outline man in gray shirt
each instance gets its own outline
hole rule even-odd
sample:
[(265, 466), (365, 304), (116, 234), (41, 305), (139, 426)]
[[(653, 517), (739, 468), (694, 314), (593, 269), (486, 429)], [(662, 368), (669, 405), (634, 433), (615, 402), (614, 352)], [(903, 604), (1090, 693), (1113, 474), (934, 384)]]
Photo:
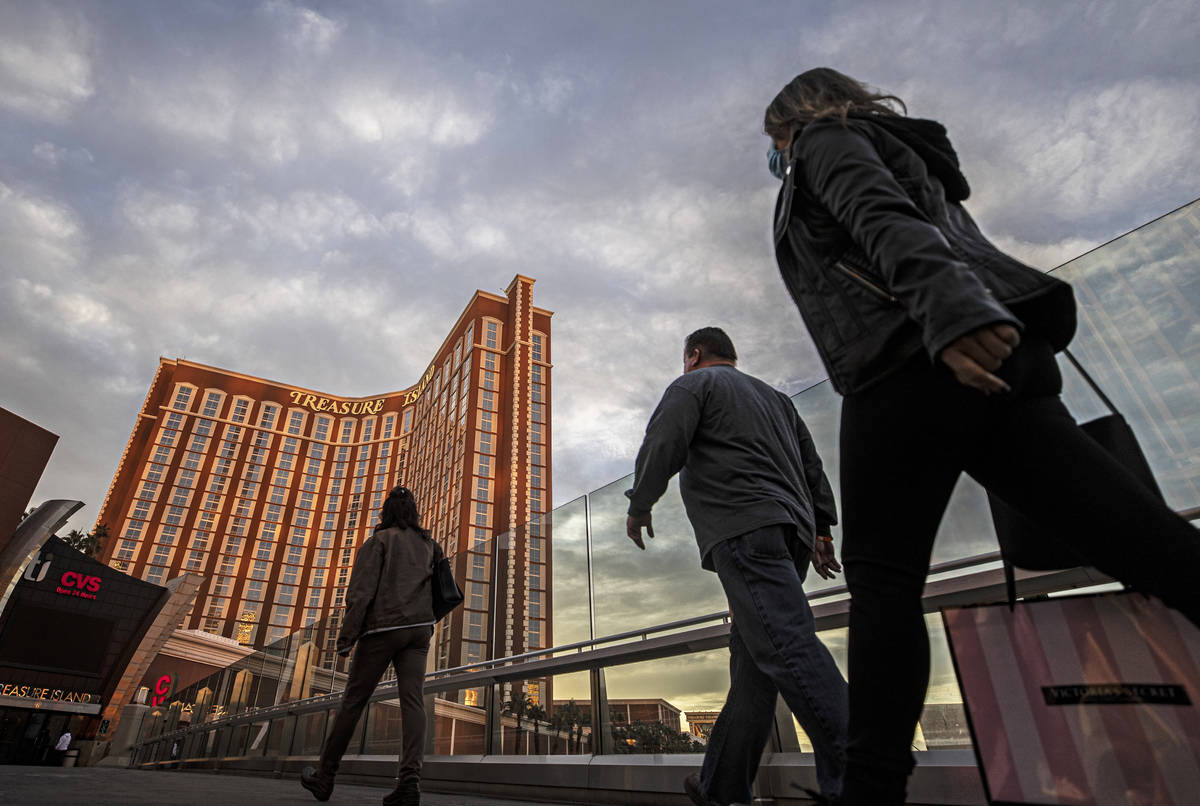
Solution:
[(702, 567), (717, 572), (731, 608), (730, 692), (711, 734), (700, 774), (688, 776), (684, 787), (697, 806), (718, 806), (751, 802), (753, 778), (772, 726), (776, 694), (781, 694), (813, 743), (821, 794), (833, 798), (840, 792), (847, 721), (847, 686), (827, 648), (816, 638), (813, 618), (802, 585), (809, 561), (821, 577), (830, 578), (841, 569), (834, 555), (829, 527), (837, 522), (834, 498), (808, 430), (785, 394), (736, 369), (736, 353), (730, 338), (719, 328), (707, 327), (690, 334), (685, 341), (683, 374), (669, 386), (650, 420), (637, 458), (634, 488), (628, 490), (627, 536), (644, 551), (643, 528), (653, 537), (651, 511), (674, 474), (679, 471), (681, 495), (700, 550)]

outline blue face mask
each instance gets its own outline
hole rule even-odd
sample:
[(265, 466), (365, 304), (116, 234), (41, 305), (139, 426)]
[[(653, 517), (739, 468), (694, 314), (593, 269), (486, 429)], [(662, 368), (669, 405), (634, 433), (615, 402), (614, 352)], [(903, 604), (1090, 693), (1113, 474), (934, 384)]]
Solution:
[(781, 181), (785, 179), (788, 167), (788, 151), (779, 149), (772, 143), (768, 150), (768, 162), (770, 173)]

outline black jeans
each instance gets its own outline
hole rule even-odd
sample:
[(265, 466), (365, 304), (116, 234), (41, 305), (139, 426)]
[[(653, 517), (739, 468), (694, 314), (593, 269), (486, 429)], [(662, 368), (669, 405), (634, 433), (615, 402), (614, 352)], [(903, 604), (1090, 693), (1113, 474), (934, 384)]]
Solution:
[(716, 804), (751, 803), (754, 778), (774, 721), (777, 694), (781, 694), (814, 745), (817, 776), (822, 793), (833, 796), (840, 791), (846, 733), (847, 707), (846, 683), (827, 648), (816, 635), (814, 619), (802, 585), (812, 553), (800, 540), (793, 525), (770, 525), (721, 542), (712, 549), (711, 556), (729, 603), (732, 619), (730, 635), (730, 690), (708, 741), (700, 778), (701, 788)]
[(419, 779), (423, 757), (426, 728), (423, 687), (428, 649), (433, 630), (432, 626), (417, 626), (370, 634), (358, 640), (352, 659), (342, 702), (320, 757), (320, 772), (332, 775), (336, 772), (364, 708), (389, 662), (396, 672), (401, 713), (402, 741), (399, 776), (401, 781)]
[(1013, 388), (1012, 394), (988, 397), (957, 383), (945, 369), (920, 356), (879, 385), (843, 400), (841, 431), (841, 468), (843, 517), (843, 563), (851, 597), (849, 647), (850, 715), (844, 802), (880, 806), (903, 803), (907, 776), (912, 768), (911, 741), (922, 710), (929, 672), (929, 648), (920, 604), (934, 537), (959, 473), (964, 472), (1033, 520), (1050, 526), (1095, 567), (1143, 592), (1155, 594), (1200, 625), (1200, 539), (1196, 530), (1169, 509), (1078, 427), (1059, 399), (1061, 377), (1049, 345), (1032, 338), (1015, 351), (999, 372)]

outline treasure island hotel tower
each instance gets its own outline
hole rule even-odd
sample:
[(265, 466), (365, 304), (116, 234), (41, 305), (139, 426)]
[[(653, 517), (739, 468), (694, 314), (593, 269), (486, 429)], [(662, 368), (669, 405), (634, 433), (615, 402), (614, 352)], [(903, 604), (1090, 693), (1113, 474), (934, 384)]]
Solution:
[[(532, 306), (532, 279), (517, 275), (503, 296), (476, 291), (421, 377), (406, 389), (363, 398), (341, 397), (182, 360), (162, 359), (97, 519), (110, 531), (105, 562), (159, 585), (189, 570), (207, 578), (181, 628), (208, 631), (258, 649), (310, 624), (338, 618), (357, 549), (370, 534), (387, 491), (401, 482), (413, 490), (430, 533), (444, 547), (466, 596), (466, 604), (438, 626), (430, 652), (438, 669), (551, 646), (549, 527), (540, 520), (550, 505), (550, 312)], [(332, 667), (335, 630), (328, 630), (321, 651), (321, 665)], [(542, 699), (535, 683), (529, 698)]]

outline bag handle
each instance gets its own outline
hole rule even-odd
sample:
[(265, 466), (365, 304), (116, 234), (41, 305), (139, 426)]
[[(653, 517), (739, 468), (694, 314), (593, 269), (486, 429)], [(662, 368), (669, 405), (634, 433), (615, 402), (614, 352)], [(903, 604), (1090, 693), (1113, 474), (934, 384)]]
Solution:
[(1121, 417), (1120, 413), (1111, 400), (1102, 390), (1096, 382), (1069, 350), (1064, 348), (1062, 352), (1096, 394), (1112, 413)]

